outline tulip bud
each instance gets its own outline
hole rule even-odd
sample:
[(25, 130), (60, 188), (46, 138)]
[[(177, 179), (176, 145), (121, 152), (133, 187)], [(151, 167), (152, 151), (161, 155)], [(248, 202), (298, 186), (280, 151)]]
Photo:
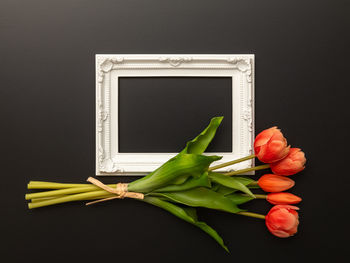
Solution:
[(287, 156), (283, 159), (275, 163), (271, 163), (270, 166), (274, 174), (287, 176), (288, 175), (292, 175), (297, 173), (301, 171), (305, 168), (305, 164), (306, 160), (304, 152), (300, 151), (302, 150), (298, 148), (291, 148)]
[(266, 198), (269, 203), (276, 205), (281, 205), (296, 204), (302, 201), (303, 200), (299, 197), (293, 194), (284, 192), (280, 192), (276, 193), (269, 193)]
[(265, 218), (265, 222), (268, 229), (272, 234), (278, 237), (285, 238), (293, 235), (297, 232), (297, 228), (299, 223), (299, 219), (298, 212), (294, 211), (300, 209), (295, 206), (285, 205), (276, 205), (268, 213)]
[(266, 192), (281, 192), (287, 190), (291, 188), (295, 185), (295, 183), (292, 179), (282, 176), (280, 176), (272, 174), (264, 174), (258, 181), (258, 185)]
[(287, 146), (287, 141), (284, 137), (281, 131), (277, 127), (273, 127), (263, 131), (256, 136), (254, 143), (254, 151), (257, 158), (261, 161), (265, 163), (272, 163), (280, 160), (284, 158), (288, 154), (290, 146)]

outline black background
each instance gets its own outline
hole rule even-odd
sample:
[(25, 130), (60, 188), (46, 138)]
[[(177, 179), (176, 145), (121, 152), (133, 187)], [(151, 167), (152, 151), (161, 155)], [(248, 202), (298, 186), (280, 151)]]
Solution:
[(225, 116), (212, 142), (206, 152), (232, 152), (232, 78), (226, 77), (120, 77), (119, 80), (119, 117), (119, 152), (127, 153), (136, 152), (179, 152), (185, 147), (185, 143), (201, 132), (208, 124), (211, 118), (215, 116)]
[[(305, 261), (307, 256), (313, 256), (310, 260), (325, 259), (341, 262), (346, 261), (345, 250), (349, 243), (349, 174), (348, 168), (349, 86), (349, 1), (248, 1), (195, 1), (189, 0), (167, 1), (162, 0), (134, 1), (1, 1), (0, 7), (0, 25), (1, 169), (1, 257), (4, 262), (179, 262), (195, 261), (220, 262), (260, 262), (267, 259), (271, 262), (286, 262)], [(40, 180), (81, 182), (94, 174), (95, 167), (95, 76), (94, 57), (95, 53), (214, 53), (254, 53), (256, 57), (256, 131), (278, 124), (293, 146), (302, 147), (308, 158), (307, 169), (292, 178), (297, 182), (292, 192), (303, 197), (300, 207), (301, 224), (297, 236), (286, 239), (279, 239), (269, 234), (262, 221), (200, 209), (200, 217), (221, 233), (232, 253), (228, 255), (210, 238), (194, 227), (155, 207), (131, 200), (116, 201), (85, 208), (81, 202), (28, 211), (24, 198), (28, 180)], [(246, 207), (265, 214), (270, 207), (265, 201), (257, 201)], [(106, 182), (117, 180), (109, 178)]]

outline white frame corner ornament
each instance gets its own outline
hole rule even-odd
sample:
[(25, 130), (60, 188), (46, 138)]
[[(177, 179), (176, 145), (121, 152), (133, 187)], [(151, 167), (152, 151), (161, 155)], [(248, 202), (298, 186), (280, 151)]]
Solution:
[[(224, 157), (215, 163), (215, 165), (252, 154), (252, 145), (254, 137), (254, 55), (235, 55), (231, 54), (213, 55), (179, 55), (171, 54), (165, 55), (161, 54), (147, 55), (114, 55), (96, 54), (96, 175), (144, 175), (152, 171), (177, 153), (118, 153), (118, 77), (134, 77), (184, 76), (211, 77), (232, 77), (232, 152), (218, 153), (209, 153)], [(219, 169), (218, 171), (227, 172), (250, 167), (255, 163), (252, 159), (235, 165)]]

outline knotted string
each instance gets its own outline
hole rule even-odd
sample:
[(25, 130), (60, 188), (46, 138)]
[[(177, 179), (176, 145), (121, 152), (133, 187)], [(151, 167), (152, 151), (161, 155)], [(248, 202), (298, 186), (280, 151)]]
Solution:
[(130, 198), (139, 199), (144, 199), (144, 194), (140, 193), (132, 192), (128, 192), (128, 184), (126, 183), (118, 183), (115, 188), (110, 187), (104, 184), (100, 181), (94, 178), (90, 177), (87, 180), (87, 181), (104, 190), (108, 192), (117, 195), (115, 196), (101, 199), (87, 203), (85, 204), (88, 205), (94, 204), (96, 203), (114, 199), (122, 199), (126, 197)]

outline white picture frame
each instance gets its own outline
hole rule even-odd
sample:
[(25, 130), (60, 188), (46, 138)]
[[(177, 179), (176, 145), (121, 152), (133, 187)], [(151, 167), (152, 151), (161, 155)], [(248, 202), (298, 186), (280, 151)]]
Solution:
[[(224, 156), (217, 164), (225, 162), (252, 154), (252, 147), (254, 136), (254, 55), (250, 54), (222, 54), (218, 55), (176, 54), (128, 55), (124, 54), (96, 54), (96, 175), (144, 175), (154, 170), (177, 153), (118, 153), (118, 77), (162, 77), (166, 76), (191, 77), (232, 77), (232, 152), (218, 153), (209, 154)], [(253, 159), (234, 165), (217, 170), (223, 172), (227, 172), (251, 167), (254, 163)]]

